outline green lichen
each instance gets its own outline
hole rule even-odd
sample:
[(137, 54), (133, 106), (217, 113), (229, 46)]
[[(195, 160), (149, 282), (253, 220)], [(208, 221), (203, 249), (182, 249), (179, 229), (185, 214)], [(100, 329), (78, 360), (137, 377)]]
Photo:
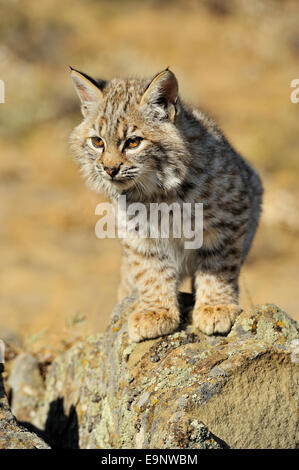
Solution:
[(207, 351), (204, 351), (199, 354), (199, 358), (202, 360), (206, 359), (208, 357), (212, 354), (210, 350), (205, 350)]
[(101, 420), (99, 424), (93, 431), (94, 438), (96, 443), (98, 447), (103, 448), (110, 448), (109, 435), (110, 437), (110, 428), (113, 424), (114, 418), (107, 397), (102, 400), (101, 415)]
[(275, 331), (272, 319), (262, 316), (264, 317), (261, 317), (257, 324), (256, 331), (256, 339), (262, 339), (267, 342), (272, 343), (274, 343), (278, 338), (278, 333)]
[(190, 386), (194, 384), (198, 380), (197, 376), (193, 374), (189, 368), (185, 368), (172, 366), (169, 368), (162, 369), (159, 375), (158, 382), (155, 388), (155, 392), (165, 387), (171, 387), (182, 388)]
[(290, 341), (297, 338), (298, 336), (298, 324), (292, 319), (284, 312), (279, 310), (274, 315), (274, 320), (276, 324), (277, 325), (275, 326), (280, 328), (283, 335), (285, 336), (286, 340)]
[(252, 329), (254, 323), (253, 319), (249, 318), (243, 318), (241, 322), (240, 323), (242, 327), (245, 332), (249, 332), (253, 330)]

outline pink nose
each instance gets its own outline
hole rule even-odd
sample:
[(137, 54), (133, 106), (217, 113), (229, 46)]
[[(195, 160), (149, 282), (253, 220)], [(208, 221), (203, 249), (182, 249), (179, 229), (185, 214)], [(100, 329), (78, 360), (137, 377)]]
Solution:
[(106, 173), (112, 177), (116, 175), (119, 171), (119, 168), (121, 167), (110, 167), (104, 166), (104, 171), (105, 169)]

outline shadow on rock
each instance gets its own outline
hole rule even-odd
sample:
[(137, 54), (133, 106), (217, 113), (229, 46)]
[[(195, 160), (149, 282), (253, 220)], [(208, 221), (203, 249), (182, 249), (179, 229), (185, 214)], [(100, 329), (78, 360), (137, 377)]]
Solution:
[(41, 430), (27, 422), (19, 422), (22, 426), (26, 427), (29, 431), (33, 432), (45, 441), (53, 449), (79, 449), (79, 431), (77, 414), (74, 406), (72, 405), (68, 415), (65, 414), (63, 402), (63, 398), (57, 398), (56, 400), (50, 403), (50, 405), (44, 431)]

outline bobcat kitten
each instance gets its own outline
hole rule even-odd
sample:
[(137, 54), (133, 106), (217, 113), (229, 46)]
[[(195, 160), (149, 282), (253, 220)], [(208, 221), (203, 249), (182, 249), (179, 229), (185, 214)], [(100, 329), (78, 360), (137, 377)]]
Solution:
[(130, 339), (135, 342), (171, 333), (178, 327), (180, 319), (177, 296), (178, 286), (186, 276), (192, 276), (196, 296), (192, 317), (193, 325), (206, 334), (227, 333), (241, 310), (238, 304), (238, 279), (241, 267), (247, 255), (256, 231), (261, 210), (262, 190), (260, 179), (252, 167), (234, 150), (213, 121), (199, 110), (182, 102), (178, 95), (178, 85), (175, 75), (168, 69), (162, 71), (149, 82), (141, 79), (115, 79), (108, 81), (94, 79), (72, 68), (71, 72), (76, 91), (81, 99), (83, 120), (73, 131), (71, 137), (71, 147), (84, 175), (91, 187), (98, 191), (103, 191), (115, 202), (120, 195), (126, 195), (128, 205), (132, 202), (154, 203), (203, 203), (203, 245), (197, 250), (184, 249), (184, 238), (155, 239), (151, 238), (129, 237), (122, 241), (123, 253), (119, 299), (123, 298), (134, 289), (138, 288), (139, 300), (128, 321)]

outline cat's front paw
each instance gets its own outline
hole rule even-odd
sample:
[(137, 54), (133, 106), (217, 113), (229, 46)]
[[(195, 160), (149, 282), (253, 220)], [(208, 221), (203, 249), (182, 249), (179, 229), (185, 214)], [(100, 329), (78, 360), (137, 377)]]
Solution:
[(171, 309), (170, 308), (158, 306), (155, 310), (154, 306), (151, 310), (140, 307), (129, 316), (128, 323), (129, 336), (132, 342), (139, 342), (145, 339), (149, 339), (158, 337), (172, 333), (177, 329), (180, 319), (179, 311), (175, 308)]
[(193, 325), (207, 335), (212, 335), (216, 333), (224, 334), (229, 332), (237, 317), (242, 311), (239, 305), (233, 304), (219, 304), (217, 305), (205, 305), (198, 307), (194, 307), (192, 315)]

